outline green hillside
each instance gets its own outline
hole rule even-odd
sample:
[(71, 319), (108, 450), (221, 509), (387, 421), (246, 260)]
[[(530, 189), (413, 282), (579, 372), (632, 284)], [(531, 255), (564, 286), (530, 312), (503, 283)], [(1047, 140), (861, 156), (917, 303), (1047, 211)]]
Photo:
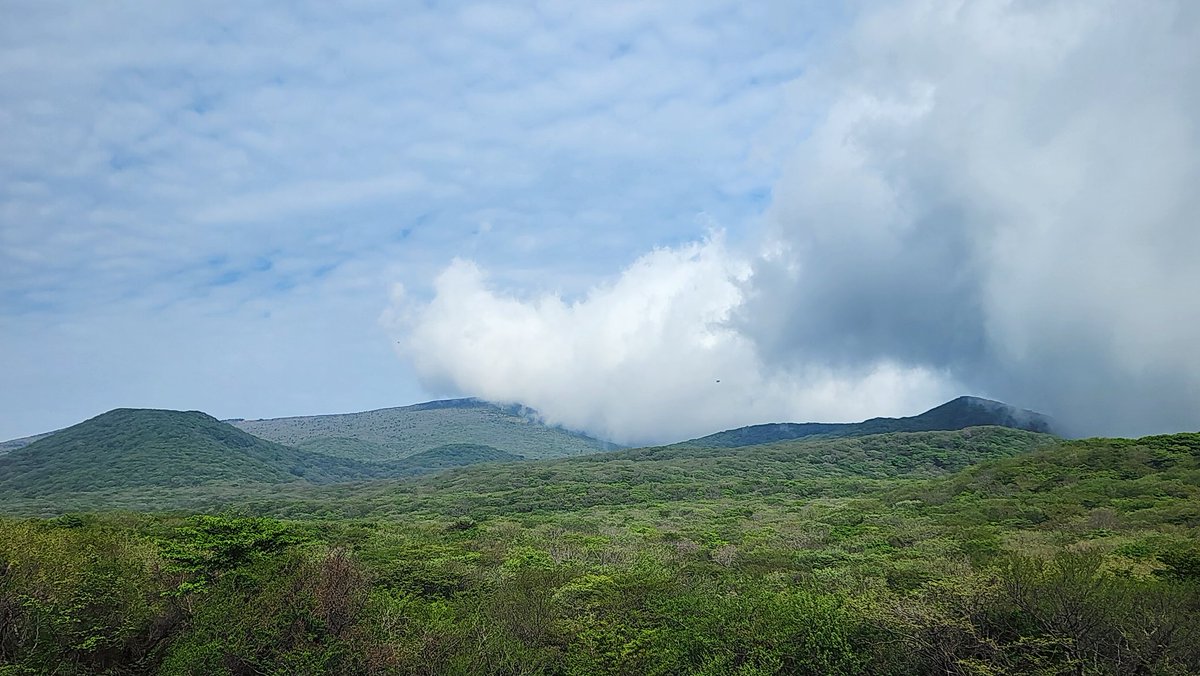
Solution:
[(524, 458), (488, 446), (472, 444), (448, 444), (396, 460), (365, 463), (375, 477), (381, 479), (410, 477), (438, 472), (445, 469), (490, 463), (521, 462)]
[(272, 486), (292, 484), (306, 485), (355, 480), (408, 477), (476, 463), (519, 462), (524, 458), (486, 445), (448, 444), (395, 460), (369, 462), (312, 452), (267, 441), (199, 412), (119, 408), (16, 449), (0, 457), (0, 506), (11, 511), (44, 514), (82, 507), (90, 509), (121, 506), (138, 510), (188, 507), (194, 498), (209, 503), (269, 492)]
[(211, 484), (234, 485), (253, 483), (322, 482), (368, 476), (371, 470), (355, 461), (318, 455), (268, 442), (197, 411), (188, 412), (144, 409), (116, 409), (51, 435), (0, 456), (0, 494), (15, 497), (48, 497), (98, 491), (198, 486)]
[(237, 427), (265, 439), (319, 453), (368, 461), (397, 460), (449, 444), (468, 444), (492, 447), (503, 452), (532, 459), (562, 457), (612, 450), (618, 446), (580, 434), (542, 424), (531, 410), (518, 406), (501, 406), (473, 399), (456, 399), (356, 413), (257, 420), (230, 421)]
[(874, 418), (858, 423), (776, 423), (756, 425), (732, 429), (683, 442), (679, 445), (695, 447), (740, 447), (814, 436), (837, 437), (940, 430), (953, 430), (979, 426), (1000, 426), (1048, 434), (1054, 431), (1051, 420), (1044, 415), (982, 398), (963, 396), (955, 399), (916, 416), (896, 418)]
[[(0, 519), (0, 620), (0, 671), (59, 673), (628, 674), (1098, 674), (1200, 674), (1200, 434), (1072, 441), (995, 427), (790, 442), (736, 449), (639, 449), (583, 458), (472, 466), (423, 477), (342, 485), (260, 484), (233, 495), (207, 485), (173, 489), (176, 498), (208, 491), (209, 506), (236, 507), (236, 513), (191, 515), (69, 514), (51, 520)], [(484, 449), (442, 449), (448, 457), (490, 454)]]

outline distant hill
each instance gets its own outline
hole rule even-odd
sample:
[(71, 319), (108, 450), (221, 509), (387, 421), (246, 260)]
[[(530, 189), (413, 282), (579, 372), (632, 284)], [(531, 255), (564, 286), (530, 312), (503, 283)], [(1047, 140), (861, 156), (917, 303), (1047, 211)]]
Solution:
[(343, 486), (286, 486), (276, 493), (253, 500), (256, 509), (279, 514), (353, 515), (377, 518), (444, 513), (484, 518), (514, 513), (574, 512), (621, 505), (656, 505), (695, 500), (740, 500), (754, 498), (785, 499), (798, 506), (818, 496), (852, 496), (885, 482), (932, 479), (948, 476), (982, 462), (1020, 456), (1059, 444), (1061, 440), (1048, 435), (1000, 427), (976, 427), (962, 430), (887, 434), (838, 438), (816, 437), (736, 448), (692, 448), (677, 446), (633, 449), (574, 458), (506, 464), (477, 464), (401, 481), (374, 481), (355, 484), (352, 491)]
[(962, 396), (916, 416), (896, 418), (874, 418), (858, 423), (779, 423), (756, 425), (728, 430), (676, 444), (689, 447), (741, 447), (816, 436), (831, 437), (845, 437), (904, 432), (955, 430), (979, 426), (998, 426), (1049, 434), (1054, 432), (1051, 418), (1032, 411), (1018, 409), (1003, 403), (976, 397)]
[(502, 406), (474, 399), (454, 399), (357, 413), (250, 420), (230, 420), (234, 426), (264, 439), (323, 454), (372, 462), (387, 462), (397, 460), (449, 445), (487, 446), (501, 452), (530, 459), (564, 457), (613, 450), (621, 447), (582, 434), (542, 424), (533, 410), (519, 406)]
[(0, 456), (10, 452), (24, 447), (34, 442), (49, 436), (54, 432), (46, 433), (0, 442)]
[(319, 455), (263, 440), (203, 413), (146, 409), (116, 409), (45, 437), (0, 456), (0, 493), (41, 495), (151, 487), (179, 487), (219, 484), (311, 482), (318, 483), (372, 476), (372, 468), (354, 460)]

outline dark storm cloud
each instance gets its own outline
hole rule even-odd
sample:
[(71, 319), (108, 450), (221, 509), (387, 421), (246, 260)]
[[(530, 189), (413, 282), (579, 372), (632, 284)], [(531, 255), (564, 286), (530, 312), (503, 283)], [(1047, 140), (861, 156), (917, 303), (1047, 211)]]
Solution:
[(762, 242), (734, 248), (712, 243), (651, 253), (575, 302), (499, 287), (475, 267), (451, 267), (440, 277), (432, 304), (402, 304), (404, 347), (424, 382), (542, 408), (556, 421), (628, 440), (656, 440), (770, 420), (849, 420), (874, 415), (914, 414), (955, 394), (977, 394), (1054, 414), (1066, 433), (1134, 435), (1200, 428), (1200, 136), (1197, 123), (1200, 85), (1200, 4), (1192, 2), (1065, 1), (1050, 2), (905, 0), (864, 4), (789, 87), (787, 112), (765, 130), (764, 155), (784, 159), (767, 216), (770, 231)]
[(829, 101), (827, 112), (797, 148), (774, 196), (772, 255), (759, 260), (736, 323), (756, 341), (768, 364), (827, 363), (853, 368), (885, 361), (940, 370), (967, 390), (1054, 412), (1073, 434), (1134, 434), (1200, 428), (1200, 137), (1197, 123), (1200, 83), (1200, 23), (1194, 2), (935, 3), (909, 2), (864, 12), (837, 57), (796, 84), (798, 100)]

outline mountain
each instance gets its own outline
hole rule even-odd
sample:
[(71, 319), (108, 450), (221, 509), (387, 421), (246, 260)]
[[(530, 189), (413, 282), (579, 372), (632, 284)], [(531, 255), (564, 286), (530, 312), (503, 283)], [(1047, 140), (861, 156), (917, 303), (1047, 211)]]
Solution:
[(240, 429), (267, 440), (322, 454), (371, 462), (385, 462), (397, 460), (449, 445), (463, 444), (489, 447), (507, 454), (533, 459), (573, 456), (617, 449), (617, 445), (540, 422), (535, 411), (521, 406), (502, 406), (475, 399), (454, 399), (355, 413), (254, 420), (234, 420), (229, 422)]
[(691, 447), (742, 447), (814, 436), (833, 437), (845, 437), (904, 432), (955, 430), (979, 426), (998, 426), (1049, 434), (1055, 432), (1051, 419), (1043, 414), (1016, 408), (1004, 403), (976, 397), (962, 396), (916, 416), (896, 418), (874, 418), (858, 423), (774, 423), (737, 428), (682, 442), (677, 445)]
[(43, 495), (153, 487), (179, 487), (217, 484), (312, 482), (319, 483), (371, 476), (375, 470), (361, 462), (311, 453), (261, 439), (198, 411), (179, 411), (144, 409), (116, 409), (45, 437), (0, 456), (0, 494)]

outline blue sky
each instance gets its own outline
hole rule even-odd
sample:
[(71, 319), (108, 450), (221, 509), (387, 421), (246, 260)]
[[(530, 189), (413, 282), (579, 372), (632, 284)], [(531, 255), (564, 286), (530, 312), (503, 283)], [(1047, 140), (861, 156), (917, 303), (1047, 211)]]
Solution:
[(1198, 11), (1184, 2), (893, 2), (382, 3), (0, 3), (0, 439), (44, 432), (120, 406), (201, 409), (219, 417), (262, 417), (353, 411), (461, 394), (525, 402), (553, 421), (632, 443), (667, 440), (745, 423), (912, 414), (958, 393), (980, 394), (1050, 411), (1085, 432), (1138, 433), (1200, 426), (1200, 363), (1189, 356), (1200, 335), (1199, 274), (1187, 251), (1200, 250), (1196, 213)]
[(779, 118), (784, 84), (803, 71), (805, 52), (836, 16), (801, 4), (689, 3), (353, 3), (335, 9), (326, 3), (7, 3), (0, 24), (0, 319), (5, 389), (0, 438), (43, 431), (119, 406), (197, 407), (222, 417), (306, 414), (402, 404), (433, 396), (415, 380), (377, 320), (394, 282), (419, 295), (455, 256), (467, 256), (492, 269), (506, 283), (578, 293), (649, 248), (689, 241), (718, 226), (738, 238), (757, 227), (778, 168), (777, 149), (762, 132)]

